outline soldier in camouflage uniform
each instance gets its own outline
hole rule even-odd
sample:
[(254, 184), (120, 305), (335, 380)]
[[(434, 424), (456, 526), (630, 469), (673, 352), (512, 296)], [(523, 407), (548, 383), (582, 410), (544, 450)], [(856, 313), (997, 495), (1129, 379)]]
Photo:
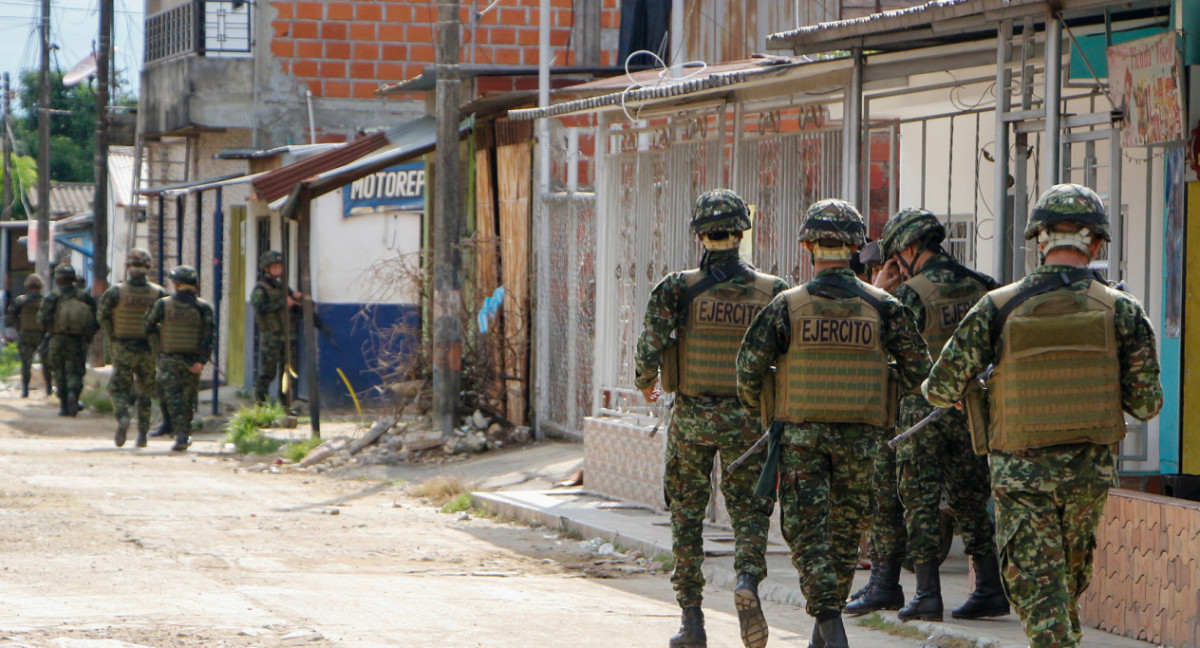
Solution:
[[(27, 398), (29, 394), (29, 385), (31, 380), (33, 359), (43, 338), (45, 329), (37, 316), (43, 297), (42, 293), (43, 281), (37, 274), (31, 274), (23, 281), (27, 293), (17, 297), (9, 307), (7, 312), (9, 324), (18, 331), (17, 345), (21, 366), (22, 398)], [(46, 393), (52, 393), (52, 376), (49, 363), (43, 357), (42, 364)]]
[[(966, 602), (952, 611), (953, 618), (972, 619), (1007, 615), (1010, 609), (1003, 593), (994, 546), (994, 529), (987, 507), (989, 487), (986, 461), (972, 451), (965, 413), (958, 410), (946, 411), (939, 421), (901, 443), (895, 450), (896, 488), (902, 503), (908, 541), (908, 553), (917, 575), (917, 590), (912, 600), (898, 612), (899, 619), (943, 620), (943, 608), (940, 584), (941, 541), (940, 506), (944, 493), (959, 526), (975, 572), (975, 588)], [(992, 278), (962, 266), (940, 246), (946, 234), (944, 225), (930, 211), (910, 208), (899, 211), (885, 226), (881, 252), (890, 261), (877, 286), (900, 280), (891, 293), (912, 310), (934, 360), (960, 319), (986, 292), (998, 286)], [(908, 428), (933, 411), (923, 397), (914, 393), (901, 397), (900, 428)], [(898, 590), (899, 566), (890, 564), (878, 571), (877, 590)]]
[(164, 400), (169, 408), (175, 439), (171, 451), (185, 451), (190, 445), (190, 432), (197, 399), (200, 374), (211, 356), (215, 329), (214, 311), (209, 303), (197, 296), (198, 280), (196, 270), (189, 266), (177, 266), (169, 275), (175, 289), (174, 295), (158, 300), (145, 317), (145, 330), (157, 352), (157, 370)]
[(952, 408), (990, 365), (994, 368), (987, 380), (990, 424), (985, 432), (975, 419), (974, 397), (968, 399), (974, 441), (989, 452), (991, 485), (996, 501), (997, 543), (1006, 590), (1033, 648), (1070, 648), (1082, 645), (1077, 603), (1091, 576), (1095, 536), (1109, 488), (1118, 482), (1112, 445), (1125, 437), (1125, 412), (1141, 421), (1154, 417), (1163, 405), (1153, 328), (1137, 299), (1098, 280), (1087, 266), (1110, 236), (1106, 209), (1094, 190), (1066, 183), (1050, 188), (1036, 203), (1024, 236), (1036, 242), (1043, 264), (1020, 281), (990, 292), (973, 307), (948, 341), (922, 390), (933, 405)]
[[(912, 312), (888, 294), (857, 279), (849, 267), (850, 255), (865, 244), (865, 225), (857, 210), (848, 202), (829, 198), (813, 204), (805, 214), (798, 239), (812, 255), (817, 273), (813, 280), (777, 296), (756, 318), (746, 333), (737, 359), (738, 393), (748, 409), (757, 410), (766, 398), (773, 400), (772, 450), (763, 476), (766, 483), (774, 483), (773, 459), (777, 457), (782, 531), (792, 551), (808, 613), (816, 619), (811, 647), (845, 648), (848, 644), (841, 616), (856, 567), (859, 542), (868, 517), (873, 456), (881, 437), (889, 433), (895, 421), (889, 375), (896, 371), (901, 389), (913, 390), (928, 373), (929, 361), (924, 341), (912, 323)], [(766, 385), (772, 364), (777, 366), (775, 378)]]
[(75, 417), (80, 406), (78, 399), (83, 387), (88, 349), (95, 334), (99, 328), (96, 318), (96, 304), (91, 295), (79, 290), (76, 284), (76, 274), (74, 268), (67, 264), (61, 264), (54, 271), (56, 290), (44, 298), (38, 313), (38, 320), (51, 333), (47, 349), (48, 361), (52, 368), (60, 403), (59, 415)]
[[(299, 319), (292, 311), (287, 319), (287, 329), (285, 333), (285, 310), (293, 310), (300, 304), (301, 294), (288, 288), (283, 280), (283, 257), (280, 252), (272, 250), (264, 253), (260, 261), (261, 276), (251, 293), (251, 303), (255, 310), (260, 349), (258, 370), (255, 381), (254, 394), (256, 404), (268, 401), (270, 386), (277, 376), (283, 376), (287, 369), (285, 355), (285, 345), (290, 345), (292, 363), (296, 363), (296, 344)], [(288, 403), (288, 395), (281, 382), (280, 391), (280, 401), (285, 407)]]
[(155, 392), (155, 357), (145, 330), (145, 315), (156, 301), (168, 295), (163, 288), (146, 278), (152, 264), (150, 252), (140, 248), (131, 249), (126, 258), (127, 280), (109, 287), (100, 298), (99, 311), (100, 324), (109, 341), (113, 367), (113, 373), (109, 385), (118, 422), (113, 442), (118, 447), (123, 447), (131, 420), (131, 409), (135, 408), (138, 420), (138, 434), (135, 447), (146, 447), (150, 425), (152, 398)]
[(750, 228), (749, 208), (733, 191), (721, 189), (701, 195), (694, 206), (689, 226), (706, 250), (698, 269), (669, 274), (652, 289), (636, 354), (636, 385), (651, 402), (660, 397), (655, 385), (662, 368), (664, 390), (676, 393), (667, 440), (664, 489), (671, 515), (675, 569), (671, 577), (682, 612), (681, 631), (670, 639), (671, 648), (698, 648), (707, 645), (701, 603), (705, 581), (701, 568), (704, 555), (702, 535), (705, 512), (710, 498), (714, 459), (719, 453), (722, 469), (720, 488), (735, 532), (735, 568), (739, 574), (735, 595), (743, 642), (749, 648), (765, 647), (768, 629), (757, 596), (758, 583), (766, 576), (765, 548), (774, 499), (753, 494), (758, 472), (752, 466), (766, 454), (759, 451), (749, 465), (729, 475), (725, 468), (752, 446), (759, 435), (759, 423), (737, 402), (734, 361), (743, 333), (756, 313), (787, 286), (781, 278), (759, 273), (739, 258), (738, 248), (744, 231)]

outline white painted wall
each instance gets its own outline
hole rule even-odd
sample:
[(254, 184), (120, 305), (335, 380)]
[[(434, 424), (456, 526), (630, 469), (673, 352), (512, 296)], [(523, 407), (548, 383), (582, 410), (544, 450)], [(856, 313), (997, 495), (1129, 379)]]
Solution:
[[(370, 280), (372, 268), (382, 261), (393, 260), (402, 255), (413, 255), (421, 250), (421, 214), (416, 212), (387, 211), (343, 217), (342, 191), (335, 191), (318, 198), (312, 205), (313, 225), (311, 254), (314, 260), (313, 292), (315, 301), (326, 303), (366, 303), (377, 300), (380, 288)], [(417, 286), (410, 286), (392, 299), (393, 303), (417, 303), (419, 296)]]

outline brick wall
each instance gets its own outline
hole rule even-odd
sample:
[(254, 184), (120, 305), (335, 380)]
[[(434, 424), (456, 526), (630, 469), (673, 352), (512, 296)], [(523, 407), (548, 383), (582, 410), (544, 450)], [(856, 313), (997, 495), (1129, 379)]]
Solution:
[[(431, 0), (271, 0), (273, 10), (271, 50), (283, 72), (294, 76), (318, 97), (339, 98), (374, 98), (377, 87), (415, 77), (435, 61), (437, 3)], [(470, 26), (468, 5), (479, 4), (480, 10), (488, 4), (465, 0), (460, 15), (462, 25), (460, 58), (464, 63), (473, 60), (477, 64), (538, 65), (539, 0), (505, 0), (481, 18), (474, 29)], [(574, 53), (569, 44), (573, 19), (572, 0), (552, 0), (551, 44), (555, 52), (554, 65), (574, 65)], [(615, 29), (619, 25), (619, 0), (594, 0), (602, 3), (601, 29)], [(613, 49), (601, 49), (601, 65), (616, 65), (616, 53)]]

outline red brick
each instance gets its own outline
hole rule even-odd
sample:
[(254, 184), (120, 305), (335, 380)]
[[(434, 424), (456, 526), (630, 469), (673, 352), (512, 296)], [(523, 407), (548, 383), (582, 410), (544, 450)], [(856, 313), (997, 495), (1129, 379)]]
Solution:
[(434, 8), (427, 6), (415, 6), (411, 8), (412, 13), (411, 22), (416, 23), (426, 23), (431, 24), (436, 22), (436, 11)]
[(573, 0), (551, 0), (551, 5), (553, 8), (564, 9), (570, 11), (573, 5)]
[(287, 21), (276, 21), (272, 23), (273, 33), (273, 37), (276, 39), (285, 39), (289, 36), (291, 28), (291, 23)]
[(405, 44), (383, 44), (382, 60), (393, 61), (406, 61), (408, 58), (408, 48)]
[(319, 64), (319, 73), (320, 77), (325, 79), (336, 78), (344, 78), (347, 76), (346, 71), (346, 63), (339, 61), (321, 61)]
[(539, 32), (535, 29), (518, 29), (517, 34), (518, 40), (517, 44), (525, 46), (537, 46), (539, 43)]
[(407, 78), (405, 72), (405, 65), (401, 63), (393, 63), (384, 61), (377, 64), (377, 78), (386, 83), (398, 82)]
[(288, 58), (294, 57), (295, 53), (295, 42), (290, 40), (272, 40), (270, 49), (274, 56)]
[(349, 98), (351, 95), (351, 84), (347, 81), (339, 81), (325, 80), (322, 85), (322, 96), (333, 98)]
[(516, 32), (510, 27), (492, 27), (488, 29), (488, 38), (490, 43), (494, 45), (512, 45), (517, 43)]
[(327, 41), (342, 41), (346, 40), (348, 31), (346, 24), (341, 22), (325, 22), (321, 24), (321, 38)]
[(380, 86), (376, 83), (357, 82), (353, 84), (353, 97), (363, 99), (378, 98), (376, 92)]
[(434, 42), (434, 31), (432, 25), (416, 24), (411, 24), (406, 27), (406, 40), (411, 43), (421, 42), (424, 43), (430, 43)]
[(552, 13), (551, 25), (555, 27), (571, 27), (573, 23), (573, 16), (571, 10), (554, 10)]
[(361, 42), (357, 42), (353, 44), (353, 59), (361, 61), (374, 61), (380, 59), (380, 48), (377, 43)]
[(531, 18), (527, 9), (518, 7), (508, 8), (507, 7), (494, 10), (497, 15), (496, 20), (498, 24), (520, 27), (529, 26)]
[(296, 3), (296, 17), (301, 19), (312, 20), (320, 20), (324, 18), (323, 6), (321, 2), (302, 1)]
[(323, 44), (319, 41), (313, 40), (299, 41), (296, 48), (296, 57), (306, 59), (318, 59), (323, 58), (324, 54)]
[(601, 27), (605, 29), (617, 27), (617, 23), (619, 22), (619, 15), (617, 12), (607, 11), (601, 12)]
[(347, 42), (340, 42), (334, 41), (325, 43), (325, 58), (334, 59), (351, 59), (351, 44)]
[(406, 23), (412, 20), (412, 8), (406, 3), (391, 2), (386, 6), (386, 20), (389, 22), (401, 22)]
[(377, 37), (377, 23), (371, 22), (356, 22), (349, 25), (349, 39), (353, 41), (374, 41)]
[(326, 18), (330, 20), (341, 20), (346, 21), (354, 19), (354, 8), (353, 4), (346, 2), (329, 2), (326, 7)]
[(565, 46), (569, 41), (570, 34), (569, 30), (551, 30), (550, 37), (550, 42), (552, 47), (558, 47)]
[(277, 1), (271, 3), (272, 7), (277, 11), (277, 19), (283, 20), (287, 20), (292, 18), (294, 14), (294, 7), (292, 1)]
[(318, 65), (316, 61), (312, 60), (295, 60), (292, 65), (292, 72), (296, 77), (305, 78), (316, 78), (318, 75)]
[(378, 40), (386, 42), (396, 42), (400, 43), (405, 42), (404, 29), (406, 28), (401, 24), (388, 22), (379, 24), (377, 29), (378, 35)]
[(357, 3), (355, 14), (356, 19), (362, 21), (382, 21), (383, 13), (382, 7), (378, 3), (372, 2), (365, 2), (361, 1)]
[(350, 78), (355, 79), (376, 79), (376, 67), (374, 61), (357, 61), (350, 64)]
[(291, 32), (291, 36), (296, 39), (315, 39), (319, 38), (319, 27), (320, 23), (312, 21), (297, 21), (292, 24)]
[[(537, 66), (540, 62), (540, 54), (538, 49), (532, 48), (523, 48), (525, 49), (516, 50), (521, 53), (523, 58), (523, 64)], [(554, 57), (554, 53), (552, 53), (552, 65), (555, 61)]]
[(433, 63), (435, 56), (434, 48), (432, 45), (420, 44), (411, 44), (409, 47), (409, 61), (415, 63)]
[[(497, 48), (495, 52), (494, 63), (505, 65), (521, 65), (521, 50), (514, 48)], [(536, 50), (534, 54), (536, 58)]]
[[(494, 48), (487, 45), (481, 45), (475, 48), (476, 62), (481, 64), (486, 63), (494, 63)], [(468, 54), (468, 60), (469, 58), (469, 52)]]

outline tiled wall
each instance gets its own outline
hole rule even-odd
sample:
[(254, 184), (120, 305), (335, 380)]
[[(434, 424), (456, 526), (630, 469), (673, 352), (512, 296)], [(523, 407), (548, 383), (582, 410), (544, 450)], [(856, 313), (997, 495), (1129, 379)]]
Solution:
[(1090, 586), (1081, 599), (1081, 616), (1084, 623), (1118, 634), (1174, 648), (1200, 647), (1200, 503), (1114, 488), (1110, 493), (1098, 533), (1094, 575)]

